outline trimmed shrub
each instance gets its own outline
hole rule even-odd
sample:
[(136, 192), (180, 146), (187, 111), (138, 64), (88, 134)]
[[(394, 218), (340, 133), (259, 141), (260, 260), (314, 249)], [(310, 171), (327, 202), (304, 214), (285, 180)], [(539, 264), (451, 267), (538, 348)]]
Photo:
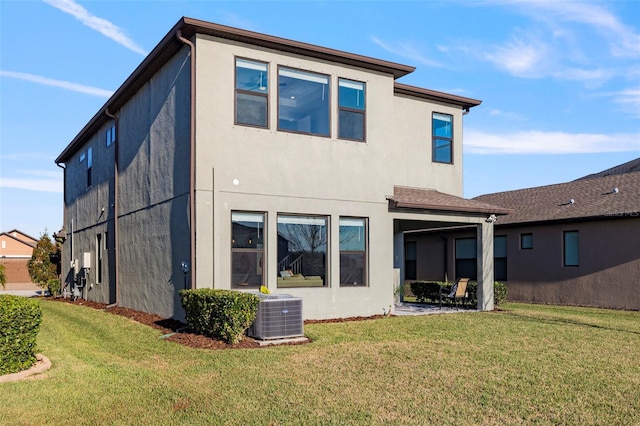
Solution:
[(180, 290), (181, 303), (185, 311), (186, 321), (189, 328), (196, 333), (222, 340), (230, 344), (238, 343), (246, 331), (255, 320), (260, 299), (257, 295), (231, 290), (205, 289)]
[(439, 295), (440, 289), (443, 285), (447, 285), (447, 283), (440, 282), (436, 281), (420, 281), (416, 282), (412, 282), (410, 286), (411, 286), (411, 292), (415, 295), (417, 302), (424, 302), (428, 301), (435, 302), (439, 301)]
[[(507, 285), (501, 282), (495, 281), (494, 284), (494, 305), (498, 306), (502, 304), (507, 301)], [(469, 299), (470, 303), (474, 305), (477, 304), (477, 289), (478, 285), (476, 281), (470, 281), (467, 286), (467, 290), (469, 295)]]
[(36, 362), (35, 354), (37, 333), (38, 333), (42, 318), (41, 309), (38, 300), (12, 295), (0, 295), (0, 375), (14, 373), (28, 369)]

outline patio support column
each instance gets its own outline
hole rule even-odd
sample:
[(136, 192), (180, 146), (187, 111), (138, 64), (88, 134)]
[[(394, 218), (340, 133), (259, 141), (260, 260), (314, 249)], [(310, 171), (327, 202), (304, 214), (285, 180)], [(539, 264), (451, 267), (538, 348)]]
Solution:
[(493, 222), (485, 221), (477, 226), (477, 277), (478, 281), (477, 300), (477, 309), (481, 311), (490, 311), (494, 309), (494, 264), (493, 260), (494, 248), (494, 231)]
[(393, 264), (393, 268), (400, 268), (400, 283), (404, 283), (404, 277), (405, 273), (404, 268), (404, 234), (400, 225), (400, 221), (394, 219), (393, 224), (394, 229), (393, 252), (394, 257)]

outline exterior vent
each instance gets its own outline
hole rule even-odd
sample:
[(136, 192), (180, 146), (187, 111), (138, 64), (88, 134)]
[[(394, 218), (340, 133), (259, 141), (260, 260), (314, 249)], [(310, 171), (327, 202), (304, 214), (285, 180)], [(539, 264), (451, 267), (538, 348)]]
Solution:
[(273, 294), (269, 295), (261, 294), (257, 294), (261, 299), (259, 304), (255, 321), (248, 330), (248, 335), (254, 338), (264, 340), (273, 339), (290, 338), (303, 336), (302, 302), (302, 298), (292, 296), (285, 294)]

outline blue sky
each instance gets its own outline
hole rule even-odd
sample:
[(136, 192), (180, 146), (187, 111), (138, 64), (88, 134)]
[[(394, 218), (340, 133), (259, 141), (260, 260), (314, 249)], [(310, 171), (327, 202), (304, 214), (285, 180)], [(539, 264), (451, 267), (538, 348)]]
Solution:
[(62, 228), (62, 171), (53, 161), (182, 15), (415, 66), (417, 70), (399, 82), (483, 100), (482, 105), (471, 110), (464, 120), (464, 197), (568, 181), (640, 157), (640, 1), (520, 1), (498, 0), (451, 1), (156, 1), (0, 0), (0, 232), (17, 228), (37, 238), (46, 229), (50, 234)]

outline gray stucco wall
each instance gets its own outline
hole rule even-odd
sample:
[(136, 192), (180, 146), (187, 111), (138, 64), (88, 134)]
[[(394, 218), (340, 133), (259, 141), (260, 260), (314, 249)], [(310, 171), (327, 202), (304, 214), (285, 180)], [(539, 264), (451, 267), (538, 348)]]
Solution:
[[(164, 317), (173, 317), (178, 303), (177, 291), (185, 285), (179, 261), (189, 259), (189, 163), (190, 141), (190, 51), (186, 48), (169, 60), (119, 111), (110, 111), (118, 116), (117, 140), (119, 157), (118, 194), (118, 212), (115, 211), (115, 146), (106, 147), (105, 136), (107, 126), (99, 131), (86, 143), (81, 152), (93, 147), (93, 185), (86, 189), (86, 164), (79, 162), (79, 154), (67, 164), (66, 181), (66, 219), (65, 228), (68, 232), (63, 268), (69, 265), (73, 241), (73, 256), (81, 258), (84, 251), (93, 252), (91, 281), (84, 296), (91, 300), (106, 303), (114, 302), (115, 296), (114, 242), (116, 214), (118, 223), (119, 271), (117, 297), (119, 305), (158, 314)], [(96, 234), (106, 232), (108, 237), (108, 263), (104, 266), (109, 273), (109, 282), (95, 283)], [(67, 268), (63, 273), (70, 276)]]

